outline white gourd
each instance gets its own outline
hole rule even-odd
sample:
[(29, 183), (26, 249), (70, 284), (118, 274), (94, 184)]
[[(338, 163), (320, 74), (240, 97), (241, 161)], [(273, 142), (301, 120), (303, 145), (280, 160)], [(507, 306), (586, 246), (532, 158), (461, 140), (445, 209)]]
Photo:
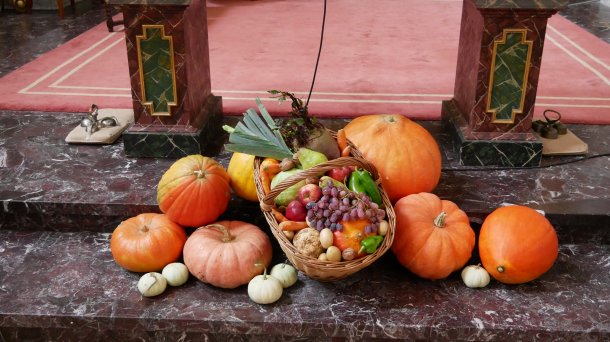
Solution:
[(490, 281), (490, 276), (488, 272), (484, 268), (479, 265), (469, 265), (462, 270), (461, 275), (463, 281), (466, 286), (472, 288), (477, 288), (484, 287), (488, 285)]
[(255, 276), (248, 284), (248, 294), (251, 300), (259, 304), (270, 304), (276, 302), (282, 295), (283, 291), (283, 287), (281, 282), (273, 276), (267, 275), (266, 270), (265, 270), (264, 274)]
[(183, 264), (179, 262), (174, 262), (176, 263), (171, 263), (167, 265), (163, 268), (162, 273), (163, 277), (167, 280), (167, 283), (171, 286), (179, 286), (184, 284), (188, 279), (189, 275), (189, 271), (187, 267)]
[(139, 291), (143, 296), (147, 297), (151, 297), (156, 296), (164, 292), (167, 286), (167, 282), (165, 278), (160, 273), (154, 272), (150, 272), (143, 275), (139, 280), (137, 286)]
[(287, 288), (295, 284), (298, 278), (297, 270), (291, 265), (285, 263), (281, 263), (274, 266), (271, 270), (270, 275), (275, 278), (279, 280), (282, 284), (283, 288)]

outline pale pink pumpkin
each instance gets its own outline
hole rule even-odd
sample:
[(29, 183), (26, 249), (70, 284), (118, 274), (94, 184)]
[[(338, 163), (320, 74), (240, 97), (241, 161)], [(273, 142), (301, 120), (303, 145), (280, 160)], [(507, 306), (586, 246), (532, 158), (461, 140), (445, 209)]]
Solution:
[(247, 283), (256, 275), (263, 273), (264, 269), (269, 266), (272, 258), (272, 245), (267, 235), (254, 225), (239, 221), (221, 221), (198, 229), (188, 238), (184, 246), (183, 253), (184, 263), (192, 274), (201, 281), (222, 288), (234, 288)]

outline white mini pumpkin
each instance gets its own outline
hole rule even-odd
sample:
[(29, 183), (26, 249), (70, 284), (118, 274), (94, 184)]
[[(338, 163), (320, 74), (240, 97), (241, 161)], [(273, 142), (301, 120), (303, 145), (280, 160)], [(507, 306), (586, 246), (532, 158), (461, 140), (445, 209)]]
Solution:
[(248, 284), (248, 294), (251, 300), (259, 304), (270, 304), (275, 302), (281, 298), (283, 292), (283, 288), (282, 284), (279, 280), (272, 276), (267, 274), (265, 269), (264, 274), (255, 276)]
[(174, 263), (171, 263), (165, 266), (162, 271), (162, 274), (165, 278), (170, 286), (179, 286), (184, 284), (188, 280), (189, 274), (189, 270), (184, 264), (177, 262)]
[(139, 291), (143, 296), (147, 297), (151, 297), (156, 296), (164, 292), (167, 286), (167, 282), (165, 278), (160, 273), (154, 272), (150, 272), (143, 275), (139, 280), (137, 286)]
[(490, 276), (488, 272), (484, 268), (479, 265), (469, 265), (462, 270), (461, 275), (463, 281), (466, 286), (472, 288), (480, 288), (484, 287), (488, 285), (490, 281)]
[(281, 263), (274, 266), (271, 270), (270, 275), (275, 278), (279, 280), (282, 284), (283, 288), (287, 288), (295, 284), (298, 278), (297, 270), (291, 265), (285, 263)]

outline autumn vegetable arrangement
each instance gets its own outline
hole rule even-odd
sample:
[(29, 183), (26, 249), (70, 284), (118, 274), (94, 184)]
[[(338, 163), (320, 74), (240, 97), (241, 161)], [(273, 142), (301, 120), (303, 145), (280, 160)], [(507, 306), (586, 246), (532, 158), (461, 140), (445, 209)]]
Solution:
[[(157, 199), (162, 213), (143, 213), (121, 222), (113, 232), (110, 243), (111, 253), (117, 264), (132, 272), (143, 273), (137, 284), (138, 291), (145, 297), (152, 297), (162, 294), (168, 286), (182, 286), (191, 274), (202, 282), (221, 288), (233, 288), (250, 283), (248, 292), (253, 301), (264, 304), (276, 301), (279, 297), (274, 281), (280, 283), (282, 287), (288, 287), (296, 283), (296, 270), (287, 264), (280, 264), (271, 269), (271, 275), (266, 273), (272, 258), (272, 247), (269, 237), (255, 225), (239, 221), (216, 221), (226, 209), (229, 202), (231, 189), (229, 173), (213, 159), (199, 155), (192, 155), (176, 160), (162, 176), (157, 187)], [(183, 227), (198, 227), (188, 238)], [(264, 273), (264, 282), (257, 277)]]
[[(423, 127), (400, 115), (373, 115), (357, 117), (337, 133), (327, 129), (308, 113), (301, 100), (286, 92), (272, 91), (278, 98), (292, 101), (291, 119), (273, 120), (261, 102), (256, 102), (261, 115), (251, 108), (235, 127), (224, 127), (231, 134), (226, 149), (234, 152), (226, 170), (212, 158), (194, 154), (178, 160), (162, 175), (157, 188), (157, 199), (161, 213), (144, 213), (121, 222), (111, 236), (110, 247), (115, 262), (126, 270), (143, 274), (136, 285), (142, 296), (151, 297), (163, 293), (168, 286), (181, 286), (192, 275), (200, 281), (215, 287), (231, 289), (246, 285), (248, 295), (255, 303), (268, 304), (277, 301), (285, 290), (297, 281), (297, 269), (312, 278), (324, 281), (339, 280), (365, 268), (390, 249), (402, 266), (417, 276), (433, 280), (442, 279), (459, 270), (465, 285), (474, 288), (487, 286), (492, 279), (508, 284), (518, 284), (535, 280), (551, 268), (558, 255), (558, 242), (554, 228), (542, 214), (523, 206), (500, 207), (486, 218), (477, 237), (466, 214), (454, 203), (431, 193), (439, 182), (441, 171), (440, 151), (434, 139)], [(273, 234), (291, 264), (283, 263), (271, 267), (272, 247), (269, 237), (255, 225), (238, 221), (217, 221), (229, 204), (231, 190), (244, 199), (259, 202)], [(481, 264), (465, 266), (471, 259), (477, 238)], [(188, 237), (183, 227), (199, 227)]]
[(476, 236), (470, 225), (467, 215), (451, 201), (442, 200), (432, 193), (421, 193), (405, 196), (395, 203), (396, 220), (396, 232), (392, 250), (401, 264), (419, 277), (434, 280), (447, 278), (453, 272), (461, 270), (461, 277), (465, 285), (472, 288), (486, 287), (492, 278), (505, 284), (519, 284), (531, 281), (539, 277), (551, 268), (558, 255), (558, 242), (556, 232), (550, 223), (543, 215), (528, 207), (512, 205), (498, 208), (484, 219), (478, 239), (479, 254), (482, 264), (465, 266), (471, 258), (475, 244)]
[[(292, 104), (291, 118), (284, 120), (273, 120), (261, 102), (256, 100), (260, 115), (253, 109), (247, 110), (242, 121), (234, 127), (224, 127), (230, 134), (226, 148), (235, 152), (230, 162), (242, 160), (244, 154), (255, 156), (253, 175), (257, 185), (257, 193), (262, 208), (275, 236), (292, 264), (310, 277), (321, 280), (334, 280), (343, 278), (365, 267), (388, 250), (392, 242), (394, 221), (392, 205), (383, 188), (376, 169), (349, 142), (344, 131), (333, 132), (325, 128), (316, 118), (309, 115), (301, 100), (286, 92), (271, 91), (282, 99), (289, 99)], [(236, 184), (240, 184), (245, 172), (234, 176)], [(368, 258), (365, 262), (351, 263), (359, 258)]]
[[(442, 279), (459, 270), (467, 287), (484, 287), (493, 279), (508, 284), (519, 284), (534, 280), (551, 268), (558, 255), (558, 242), (554, 228), (544, 216), (531, 208), (520, 206), (509, 206), (498, 208), (485, 219), (478, 237), (471, 228), (469, 218), (456, 204), (448, 200), (443, 200), (431, 193), (439, 182), (441, 171), (441, 158), (438, 146), (434, 139), (423, 127), (400, 115), (371, 115), (354, 118), (344, 129), (347, 137), (367, 160), (371, 161), (380, 173), (383, 187), (392, 201), (396, 215), (395, 237), (391, 249), (401, 264), (417, 276), (427, 279)], [(478, 251), (482, 265), (465, 266), (471, 258), (477, 237)]]

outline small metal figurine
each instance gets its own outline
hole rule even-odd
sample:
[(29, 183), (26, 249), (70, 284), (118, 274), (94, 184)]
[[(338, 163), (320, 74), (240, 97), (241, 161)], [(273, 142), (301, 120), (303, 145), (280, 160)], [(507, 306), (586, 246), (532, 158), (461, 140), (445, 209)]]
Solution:
[(88, 140), (93, 133), (101, 129), (106, 127), (117, 126), (119, 121), (114, 117), (104, 117), (98, 120), (97, 118), (98, 114), (98, 105), (92, 104), (88, 113), (87, 116), (82, 118), (80, 122), (80, 126), (85, 128), (86, 136)]

